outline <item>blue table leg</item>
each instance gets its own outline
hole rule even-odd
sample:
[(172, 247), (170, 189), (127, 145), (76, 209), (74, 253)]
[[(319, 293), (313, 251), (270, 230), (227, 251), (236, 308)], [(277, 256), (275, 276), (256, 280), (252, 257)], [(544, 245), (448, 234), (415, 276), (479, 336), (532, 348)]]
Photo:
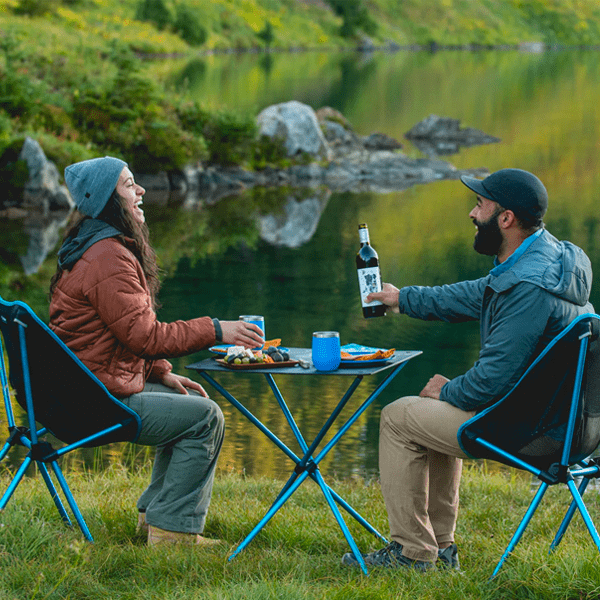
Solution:
[[(292, 460), (297, 464), (296, 468), (270, 508), (261, 520), (235, 550), (229, 558), (231, 560), (252, 541), (258, 533), (283, 505), (308, 476), (318, 483), (339, 525), (364, 572), (367, 573), (362, 556), (334, 502), (334, 500), (367, 530), (386, 543), (387, 539), (325, 483), (318, 469), (316, 462), (312, 460), (312, 455), (362, 380), (363, 376), (357, 376), (346, 392), (309, 448), (271, 375), (266, 373), (267, 380), (290, 427), (304, 454), (302, 459), (298, 458), (289, 448), (223, 387), (205, 372), (200, 371), (200, 375), (220, 393)], [(392, 372), (361, 406), (353, 416), (336, 435), (323, 452), (318, 455), (320, 461), (325, 455), (382, 391), (406, 363), (397, 366)]]
[(364, 574), (368, 576), (368, 572), (363, 557), (354, 540), (343, 518), (333, 500), (328, 487), (324, 482), (322, 477), (318, 469), (315, 470), (315, 475), (328, 504), (336, 519), (346, 539)]
[(283, 505), (307, 477), (309, 472), (304, 471), (293, 483), (288, 489), (271, 507), (265, 515), (234, 551), (230, 556), (228, 560), (230, 561), (250, 543), (258, 533)]

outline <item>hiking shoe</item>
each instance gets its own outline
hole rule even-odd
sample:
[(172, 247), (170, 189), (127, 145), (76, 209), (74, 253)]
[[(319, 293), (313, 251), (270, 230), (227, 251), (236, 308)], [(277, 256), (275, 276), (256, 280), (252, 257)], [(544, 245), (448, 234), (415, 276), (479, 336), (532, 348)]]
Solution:
[(454, 543), (446, 548), (438, 550), (438, 562), (440, 567), (447, 569), (451, 569), (460, 570), (460, 564), (459, 562), (457, 545)]
[[(397, 542), (393, 541), (389, 545), (374, 552), (368, 553), (361, 553), (366, 565), (377, 567), (396, 568), (405, 568), (412, 569), (423, 572), (432, 569), (436, 569), (435, 565), (431, 562), (411, 559), (403, 555), (402, 550), (402, 545)], [(346, 553), (342, 558), (342, 564), (349, 566), (360, 566), (358, 561), (353, 553)]]

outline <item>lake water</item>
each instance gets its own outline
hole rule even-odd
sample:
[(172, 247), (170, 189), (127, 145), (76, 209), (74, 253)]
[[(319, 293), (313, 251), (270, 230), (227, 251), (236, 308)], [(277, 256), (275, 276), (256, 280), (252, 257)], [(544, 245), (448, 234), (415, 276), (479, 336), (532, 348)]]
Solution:
[[(167, 275), (162, 289), (160, 318), (164, 321), (206, 315), (235, 320), (240, 314), (264, 314), (268, 339), (280, 338), (285, 346), (309, 346), (313, 330), (339, 330), (341, 341), (422, 351), (401, 373), (321, 464), (326, 472), (341, 477), (376, 476), (379, 413), (383, 406), (401, 395), (418, 393), (432, 374), (439, 373), (451, 378), (462, 373), (476, 360), (479, 348), (478, 324), (427, 323), (396, 316), (366, 320), (362, 318), (354, 260), (358, 245), (357, 223), (367, 222), (373, 245), (379, 253), (383, 279), (400, 287), (413, 284), (434, 285), (481, 277), (491, 268), (491, 259), (477, 255), (472, 248), (474, 229), (468, 216), (475, 196), (458, 181), (441, 181), (386, 194), (368, 193), (321, 194), (318, 206), (322, 212), (312, 236), (298, 247), (274, 246), (260, 238), (260, 219), (275, 213), (281, 220), (287, 198), (272, 192), (228, 198), (194, 212), (183, 212), (176, 203), (145, 204), (147, 219)], [(208, 106), (224, 106), (254, 113), (273, 103), (295, 99), (315, 107), (330, 106), (342, 112), (360, 135), (380, 131), (401, 141), (410, 157), (424, 156), (403, 137), (412, 126), (431, 114), (459, 119), (462, 125), (476, 128), (501, 139), (499, 143), (462, 149), (459, 153), (440, 157), (461, 169), (518, 167), (536, 173), (548, 187), (550, 198), (547, 227), (556, 237), (573, 241), (588, 253), (596, 271), (600, 272), (600, 71), (600, 53), (571, 51), (532, 54), (509, 51), (486, 52), (400, 52), (391, 54), (317, 53), (209, 56), (184, 64), (174, 60), (154, 65), (157, 74)], [(288, 475), (292, 464), (249, 422), (207, 387), (223, 408), (227, 423), (226, 439), (219, 468), (277, 477)], [(350, 381), (345, 378), (280, 377), (276, 380), (306, 438), (314, 436)], [(220, 380), (294, 450), (299, 451), (262, 376), (226, 374)], [(374, 386), (374, 378), (366, 378), (350, 405), (356, 406)], [(173, 361), (178, 372), (186, 372), (185, 365), (210, 355), (203, 352)], [(103, 454), (103, 460), (122, 451), (119, 447)], [(597, 285), (591, 299), (600, 307)], [(296, 195), (298, 204), (307, 196), (305, 191)]]

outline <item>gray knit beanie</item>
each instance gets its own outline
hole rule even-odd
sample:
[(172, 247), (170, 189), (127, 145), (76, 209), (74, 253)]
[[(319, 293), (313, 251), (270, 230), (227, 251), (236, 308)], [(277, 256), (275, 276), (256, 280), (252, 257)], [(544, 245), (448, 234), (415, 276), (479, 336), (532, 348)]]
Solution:
[(123, 168), (127, 167), (127, 163), (117, 158), (107, 157), (87, 160), (70, 165), (65, 170), (65, 182), (79, 211), (94, 218), (100, 214), (106, 205), (117, 184)]

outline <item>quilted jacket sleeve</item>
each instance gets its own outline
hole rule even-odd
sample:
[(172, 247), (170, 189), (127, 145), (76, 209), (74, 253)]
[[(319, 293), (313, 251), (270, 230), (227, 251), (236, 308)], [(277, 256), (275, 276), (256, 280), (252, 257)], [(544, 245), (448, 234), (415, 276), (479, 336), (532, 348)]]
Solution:
[[(122, 345), (129, 349), (133, 354), (146, 359), (157, 359), (180, 356), (203, 349), (215, 342), (215, 332), (212, 318), (206, 317), (169, 323), (159, 322), (153, 309), (142, 269), (134, 255), (126, 248), (118, 243), (103, 244), (102, 250), (95, 255), (93, 268), (88, 268), (83, 283), (83, 291), (100, 318)], [(168, 369), (168, 364), (158, 365), (154, 368)]]
[(405, 314), (411, 317), (426, 320), (440, 320), (450, 322), (459, 322), (480, 319), (482, 301), (488, 278), (486, 277), (472, 281), (466, 281), (453, 284), (433, 287), (413, 286), (403, 287), (399, 293), (399, 307), (400, 313)]

